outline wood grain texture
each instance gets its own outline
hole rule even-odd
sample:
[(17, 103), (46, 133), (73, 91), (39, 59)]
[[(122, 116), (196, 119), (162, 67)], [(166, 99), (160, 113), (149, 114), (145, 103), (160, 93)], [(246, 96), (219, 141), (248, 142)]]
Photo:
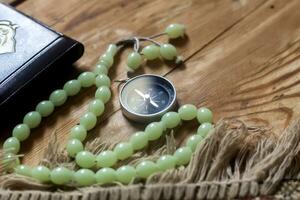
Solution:
[[(148, 63), (137, 73), (152, 73), (166, 75), (176, 86), (180, 104), (192, 103), (198, 106), (208, 106), (215, 112), (214, 121), (224, 118), (240, 118), (251, 124), (270, 127), (278, 134), (286, 127), (289, 122), (300, 115), (300, 106), (299, 102), (300, 92), (299, 82), (300, 62), (299, 58), (300, 48), (300, 12), (300, 2), (296, 0), (285, 1), (281, 0), (266, 1), (262, 0), (191, 0), (183, 1), (179, 0), (169, 1), (158, 0), (148, 1), (116, 1), (104, 0), (100, 3), (96, 0), (83, 1), (77, 0), (64, 1), (54, 0), (28, 0), (20, 4), (17, 8), (41, 20), (55, 29), (77, 39), (85, 44), (86, 50), (84, 55), (77, 65), (79, 70), (92, 70), (94, 63), (109, 43), (125, 37), (136, 35), (150, 35), (160, 32), (169, 24), (173, 22), (186, 24), (188, 37), (181, 41), (170, 41), (178, 46), (179, 51), (185, 58), (189, 58), (184, 66), (176, 68), (170, 63), (154, 62)], [(55, 131), (63, 148), (70, 128), (78, 122), (80, 117), (86, 110), (88, 104), (95, 92), (95, 87), (83, 91), (76, 97), (70, 99), (65, 106), (57, 109), (53, 115), (44, 120), (40, 128), (34, 131), (30, 140), (24, 142), (23, 151), (26, 155), (23, 161), (32, 165), (37, 164)], [(112, 86), (113, 94), (113, 101), (107, 105), (106, 113), (100, 120), (96, 128), (89, 132), (89, 141), (97, 137), (106, 142), (115, 142), (126, 139), (135, 131), (144, 127), (128, 121), (122, 116), (118, 99), (118, 84), (114, 82)], [(125, 65), (124, 59), (129, 51), (125, 50), (117, 59), (115, 68), (109, 73), (113, 80), (126, 78)], [(186, 135), (195, 131), (195, 123), (181, 128), (176, 132), (179, 143), (183, 141)]]

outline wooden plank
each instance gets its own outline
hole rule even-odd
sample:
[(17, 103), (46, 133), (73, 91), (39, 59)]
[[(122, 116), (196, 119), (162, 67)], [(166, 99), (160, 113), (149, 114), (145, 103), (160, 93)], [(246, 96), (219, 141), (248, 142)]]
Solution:
[(22, 11), (28, 15), (29, 15), (35, 18), (49, 26), (53, 26), (55, 23), (62, 22), (64, 21), (64, 17), (71, 13), (83, 4), (89, 0), (72, 0), (64, 1), (50, 0), (46, 1), (36, 0), (26, 0), (16, 6), (17, 9)]
[[(297, 100), (297, 90), (296, 83), (298, 39), (300, 29), (297, 21), (299, 17), (296, 11), (300, 6), (297, 1), (184, 1), (129, 1), (125, 3), (121, 1), (105, 1), (100, 4), (96, 1), (88, 1), (76, 10), (77, 1), (68, 5), (62, 4), (59, 8), (51, 6), (39, 12), (39, 6), (32, 15), (45, 21), (56, 29), (78, 39), (86, 45), (86, 52), (84, 56), (77, 64), (80, 69), (91, 69), (98, 56), (108, 43), (132, 35), (150, 35), (160, 31), (171, 22), (180, 22), (187, 25), (189, 39), (179, 44), (179, 51), (186, 57), (196, 52), (195, 56), (187, 62), (185, 67), (173, 70), (171, 66), (167, 66), (158, 62), (152, 63), (150, 68), (145, 66), (139, 73), (151, 73), (164, 74), (172, 71), (168, 76), (176, 85), (180, 103), (193, 103), (199, 106), (204, 105), (211, 107), (216, 112), (215, 121), (223, 117), (239, 116), (246, 120), (264, 125), (273, 125), (278, 132), (292, 119), (299, 114), (299, 109), (296, 104)], [(42, 127), (33, 133), (34, 137), (22, 147), (26, 150), (25, 162), (31, 164), (37, 163), (55, 130), (63, 146), (70, 128), (77, 123), (79, 118), (86, 110), (87, 105), (96, 89), (92, 88), (69, 100), (67, 105), (57, 110), (54, 115), (48, 118), (43, 122)], [(89, 136), (90, 141), (96, 137), (103, 141), (114, 142), (127, 139), (132, 132), (144, 127), (128, 122), (121, 114), (117, 97), (117, 84), (113, 84), (113, 102), (108, 104), (105, 116)], [(117, 61), (117, 68), (110, 73), (114, 80), (125, 78), (124, 63), (126, 52)], [(73, 7), (72, 12), (62, 16), (60, 12), (68, 7)], [(192, 130), (184, 127), (185, 132), (180, 134), (179, 142)], [(26, 6), (20, 5), (20, 10), (30, 11), (30, 4)], [(51, 17), (47, 16), (42, 12), (54, 13)]]

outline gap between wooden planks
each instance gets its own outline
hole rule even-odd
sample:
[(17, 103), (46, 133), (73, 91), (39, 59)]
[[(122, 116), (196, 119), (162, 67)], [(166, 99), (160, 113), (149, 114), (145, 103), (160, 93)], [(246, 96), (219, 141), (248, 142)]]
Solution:
[[(39, 0), (28, 0), (18, 6), (19, 9), (49, 24), (55, 29), (73, 37), (84, 43), (86, 47), (86, 52), (84, 56), (78, 63), (78, 68), (86, 70), (92, 69), (93, 65), (107, 44), (118, 39), (134, 35), (149, 35), (162, 31), (164, 27), (173, 22), (186, 23), (188, 39), (183, 42), (175, 41), (179, 48), (179, 52), (185, 57), (197, 52), (184, 66), (176, 69), (160, 62), (149, 63), (150, 67), (145, 66), (137, 73), (149, 73), (164, 74), (169, 73), (167, 77), (176, 85), (180, 104), (191, 103), (199, 106), (203, 105), (211, 107), (215, 113), (215, 120), (226, 117), (238, 117), (252, 124), (273, 127), (276, 133), (280, 133), (289, 122), (299, 115), (297, 78), (299, 69), (299, 28), (297, 11), (300, 7), (299, 1), (291, 1), (178, 1), (111, 1), (105, 0), (101, 2), (94, 0), (82, 2), (78, 0), (73, 0), (67, 3), (63, 1), (57, 7), (59, 0), (50, 0), (46, 2)], [(79, 118), (86, 110), (87, 104), (92, 98), (95, 87), (82, 92), (79, 96), (68, 100), (67, 105), (57, 109), (54, 115), (44, 120), (42, 127), (33, 132), (33, 136), (24, 146), (26, 155), (24, 161), (30, 164), (37, 164), (55, 131), (64, 146), (70, 128), (77, 123)], [(121, 114), (117, 96), (117, 84), (112, 84), (113, 102), (108, 104), (106, 113), (95, 129), (90, 132), (89, 139), (97, 137), (106, 142), (114, 142), (127, 139), (133, 132), (144, 127), (134, 124), (126, 120)], [(125, 63), (126, 51), (116, 62), (116, 68), (110, 72), (113, 80), (125, 78)], [(182, 127), (177, 133), (179, 143), (184, 140), (185, 136), (195, 130), (194, 123)]]

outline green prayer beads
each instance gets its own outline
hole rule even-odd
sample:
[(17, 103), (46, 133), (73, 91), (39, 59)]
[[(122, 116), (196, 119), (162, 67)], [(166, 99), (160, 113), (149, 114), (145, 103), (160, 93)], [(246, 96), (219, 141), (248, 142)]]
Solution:
[(110, 68), (112, 66), (113, 62), (113, 55), (110, 54), (110, 53), (106, 53), (102, 55), (99, 60), (99, 64), (103, 64), (108, 68)]
[(23, 165), (19, 165), (15, 167), (15, 170), (16, 174), (30, 177), (31, 175), (31, 168), (29, 166)]
[(30, 133), (30, 129), (28, 125), (26, 124), (20, 124), (16, 126), (13, 130), (13, 137), (17, 138), (19, 141), (23, 141), (27, 139), (29, 137)]
[(84, 72), (80, 74), (78, 78), (78, 79), (80, 82), (82, 87), (88, 87), (92, 86), (95, 82), (95, 74), (91, 72)]
[(197, 146), (203, 138), (202, 136), (198, 135), (193, 135), (187, 140), (187, 144), (186, 145), (191, 148), (192, 151), (196, 151), (195, 150)]
[(145, 161), (141, 162), (141, 163), (137, 165), (136, 170), (137, 176), (142, 178), (146, 178), (158, 171), (158, 167), (154, 162), (150, 161)]
[(130, 69), (135, 70), (140, 66), (142, 62), (142, 58), (140, 54), (135, 52), (133, 52), (129, 54), (127, 60), (127, 65)]
[(94, 154), (90, 153), (92, 152), (86, 151), (81, 151), (76, 154), (75, 160), (78, 165), (83, 168), (89, 168), (93, 167), (96, 163), (96, 159), (94, 155)]
[(213, 118), (212, 112), (207, 108), (201, 107), (203, 108), (200, 108), (198, 109), (197, 118), (199, 122), (200, 123), (204, 123), (206, 122), (211, 123)]
[(120, 182), (124, 184), (129, 184), (136, 176), (136, 172), (135, 168), (131, 166), (126, 165), (124, 166), (123, 166), (117, 169), (116, 173), (117, 179)]
[(129, 157), (133, 154), (133, 148), (131, 144), (132, 143), (122, 142), (124, 143), (119, 143), (114, 149), (114, 151), (116, 155), (117, 159), (122, 160), (123, 160)]
[(149, 142), (150, 141), (152, 141), (157, 139), (162, 135), (163, 131), (163, 125), (161, 123), (157, 122), (153, 122), (151, 123), (146, 127), (145, 132), (147, 134)]
[(213, 125), (210, 123), (205, 123), (207, 122), (203, 123), (202, 123), (199, 127), (197, 131), (197, 134), (203, 137), (206, 137), (209, 132), (209, 131), (213, 129)]
[(103, 103), (107, 103), (111, 97), (111, 93), (110, 89), (106, 86), (102, 86), (100, 87), (96, 90), (95, 97), (97, 99), (103, 100), (102, 101)]
[(108, 76), (104, 74), (100, 74), (96, 77), (95, 81), (95, 85), (98, 87), (105, 86), (109, 87), (111, 83), (111, 82)]
[(2, 167), (3, 167), (8, 170), (15, 168), (20, 164), (19, 158), (13, 153), (8, 153), (6, 151), (1, 161)]
[(115, 152), (107, 150), (108, 151), (104, 151), (99, 154), (96, 159), (97, 163), (97, 166), (98, 168), (103, 167), (110, 167), (114, 165), (117, 161), (117, 156)]
[(174, 154), (174, 158), (175, 157), (177, 161), (177, 165), (184, 165), (188, 163), (191, 157), (192, 153), (192, 152), (191, 148), (187, 147), (182, 147), (178, 149), (177, 149)]
[(68, 96), (73, 96), (79, 93), (81, 89), (81, 82), (78, 80), (71, 80), (67, 82), (66, 82), (64, 86), (63, 85), (63, 90), (65, 91)]
[[(176, 166), (187, 165), (197, 147), (213, 128), (212, 122), (213, 116), (211, 111), (207, 108), (202, 107), (197, 110), (196, 106), (189, 104), (184, 105), (179, 108), (178, 112), (168, 112), (164, 114), (159, 122), (153, 122), (147, 125), (144, 131), (137, 132), (131, 136), (128, 142), (122, 142), (116, 145), (113, 150), (105, 150), (96, 155), (84, 150), (83, 142), (87, 136), (87, 132), (96, 126), (97, 120), (104, 112), (106, 103), (110, 100), (112, 94), (110, 89), (111, 81), (107, 75), (110, 68), (114, 62), (114, 57), (118, 51), (122, 47), (122, 43), (110, 44), (95, 66), (94, 72), (84, 72), (79, 75), (77, 79), (68, 81), (64, 84), (63, 89), (56, 90), (51, 93), (48, 100), (42, 101), (37, 105), (35, 111), (30, 112), (25, 115), (22, 124), (18, 124), (12, 131), (13, 137), (8, 138), (4, 143), (3, 147), (5, 154), (2, 162), (8, 170), (13, 169), (19, 175), (31, 177), (43, 183), (52, 183), (58, 185), (62, 185), (74, 183), (78, 186), (89, 186), (96, 183), (101, 184), (110, 184), (115, 182), (119, 182), (123, 184), (129, 184), (136, 178), (147, 178), (153, 174), (175, 168)], [(26, 140), (30, 134), (30, 129), (36, 128), (41, 122), (42, 117), (46, 117), (53, 113), (55, 107), (63, 105), (69, 96), (73, 96), (79, 93), (82, 88), (90, 87), (94, 85), (98, 88), (95, 93), (95, 99), (88, 104), (88, 112), (81, 117), (79, 123), (70, 130), (69, 140), (66, 146), (66, 150), (69, 156), (74, 159), (76, 163), (81, 169), (75, 172), (65, 167), (60, 166), (53, 169), (49, 169), (44, 166), (39, 166), (32, 168), (25, 165), (20, 165), (18, 155), (16, 155), (20, 149), (20, 142)], [(197, 130), (197, 134), (190, 136), (186, 142), (186, 146), (178, 148), (173, 155), (162, 155), (155, 161), (142, 161), (135, 167), (128, 165), (120, 166), (117, 170), (111, 167), (118, 166), (117, 162), (131, 157), (135, 152), (144, 148), (162, 136), (165, 131), (172, 129), (181, 124), (182, 120), (187, 121), (195, 119), (196, 117), (200, 125)], [(142, 38), (137, 37), (125, 41), (134, 41), (134, 52), (130, 53), (127, 58), (127, 65), (131, 72), (140, 67), (144, 59), (151, 60), (162, 58), (168, 60), (179, 60), (176, 48), (170, 44), (161, 44), (155, 41), (151, 37), (147, 38)], [(172, 24), (166, 28), (164, 33), (159, 35), (166, 35), (171, 39), (184, 36), (185, 28), (182, 24)], [(145, 47), (140, 51), (139, 41), (147, 41), (153, 44)], [(99, 169), (96, 173), (90, 169), (96, 170)]]
[(34, 167), (31, 171), (31, 176), (36, 179), (42, 182), (46, 182), (50, 181), (50, 171), (47, 167), (43, 166), (36, 166), (38, 167)]
[(178, 38), (179, 37), (183, 37), (184, 35), (185, 29), (184, 25), (180, 24), (172, 24), (170, 25), (166, 28), (165, 33), (167, 33), (168, 36), (172, 39)]
[(70, 182), (71, 181), (73, 176), (73, 172), (70, 170), (64, 167), (59, 167), (55, 168), (51, 171), (50, 176), (51, 181), (55, 184), (60, 185), (66, 184)]
[(80, 140), (76, 139), (72, 139), (68, 141), (66, 148), (67, 152), (70, 157), (75, 157), (77, 153), (83, 150), (83, 145)]
[(105, 107), (104, 103), (100, 100), (98, 99), (93, 100), (91, 103), (90, 101), (89, 107), (89, 111), (96, 115), (97, 116), (103, 115), (102, 114), (104, 111)]
[(97, 183), (102, 184), (112, 183), (117, 180), (117, 178), (116, 171), (114, 169), (110, 168), (103, 168), (99, 170), (98, 170), (95, 176)]
[(145, 58), (149, 60), (153, 60), (157, 58), (159, 58), (160, 54), (160, 48), (156, 45), (149, 45), (145, 47), (144, 47), (142, 51), (141, 52), (145, 57)]
[(20, 148), (20, 144), (19, 140), (15, 137), (11, 137), (7, 139), (6, 139), (3, 145), (3, 148), (5, 152), (10, 153), (17, 154), (19, 152)]
[(97, 122), (97, 118), (95, 114), (91, 112), (89, 112), (85, 114), (80, 118), (80, 125), (81, 125), (87, 130), (91, 130), (95, 126)]
[(36, 107), (36, 111), (39, 112), (42, 117), (46, 117), (50, 115), (54, 110), (54, 104), (50, 101), (43, 101), (39, 103)]
[(144, 148), (148, 143), (148, 137), (146, 133), (141, 131), (142, 132), (138, 132), (132, 135), (130, 139), (130, 142), (134, 150), (138, 150)]
[(92, 170), (86, 169), (79, 169), (78, 171), (74, 173), (74, 180), (77, 181), (75, 182), (81, 186), (88, 186), (94, 184), (96, 181), (95, 174)]
[(40, 113), (36, 111), (33, 111), (28, 113), (24, 116), (23, 123), (28, 125), (31, 128), (35, 128), (39, 125), (41, 121), (41, 117)]
[(80, 125), (77, 125), (73, 127), (70, 132), (70, 138), (73, 139), (77, 139), (81, 141), (84, 141), (87, 135), (87, 131), (84, 126)]
[(174, 128), (179, 125), (179, 124), (181, 120), (179, 114), (175, 112), (167, 112), (169, 113), (164, 114), (161, 120), (166, 126), (168, 128)]
[(67, 94), (65, 90), (54, 90), (56, 91), (52, 92), (49, 98), (50, 101), (56, 106), (60, 106), (64, 104), (66, 102), (67, 98)]
[(164, 155), (162, 156), (157, 160), (157, 164), (158, 168), (162, 171), (166, 171), (166, 170), (174, 168), (176, 165), (177, 160), (176, 159), (174, 156), (168, 155)]
[(163, 44), (162, 46), (161, 44), (160, 51), (161, 56), (167, 60), (171, 60), (175, 59), (175, 58), (177, 55), (177, 51), (175, 47), (173, 45), (169, 44)]
[(196, 106), (189, 104), (185, 104), (187, 105), (184, 105), (179, 108), (178, 113), (181, 119), (184, 120), (191, 120), (195, 118), (196, 118), (197, 114), (197, 110)]

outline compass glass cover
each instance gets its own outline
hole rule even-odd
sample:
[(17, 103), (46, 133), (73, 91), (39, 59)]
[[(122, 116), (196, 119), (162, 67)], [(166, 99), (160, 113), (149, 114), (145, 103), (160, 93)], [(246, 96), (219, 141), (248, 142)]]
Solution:
[(145, 115), (149, 115), (153, 114), (158, 113), (168, 108), (174, 101), (175, 95), (175, 91), (173, 86), (170, 82), (163, 78), (158, 76), (152, 75), (145, 75), (134, 78), (125, 84), (121, 93), (121, 102), (126, 109), (136, 114)]

